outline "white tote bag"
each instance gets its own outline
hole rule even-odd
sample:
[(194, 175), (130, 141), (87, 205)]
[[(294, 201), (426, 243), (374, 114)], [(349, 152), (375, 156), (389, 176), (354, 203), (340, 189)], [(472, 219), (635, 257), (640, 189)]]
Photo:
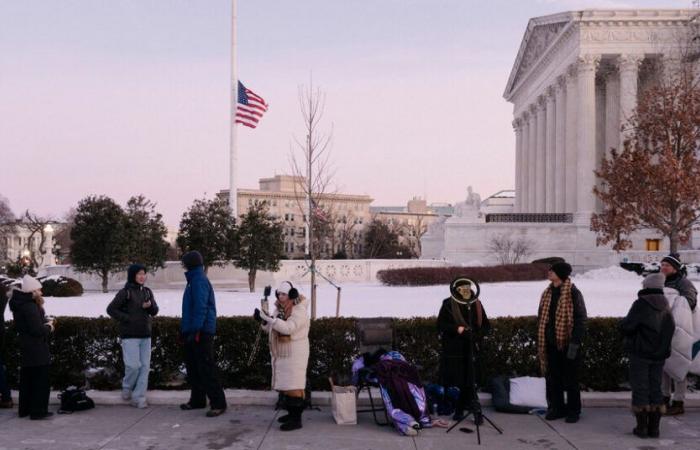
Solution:
[(331, 380), (331, 398), (332, 414), (335, 421), (338, 425), (357, 425), (356, 395), (356, 386), (335, 386)]

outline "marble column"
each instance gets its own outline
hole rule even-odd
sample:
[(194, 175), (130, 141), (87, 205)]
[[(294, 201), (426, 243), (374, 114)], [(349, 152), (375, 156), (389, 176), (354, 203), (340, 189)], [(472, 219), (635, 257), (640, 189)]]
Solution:
[(531, 105), (530, 110), (529, 137), (528, 154), (528, 207), (527, 213), (532, 213), (536, 212), (536, 173), (537, 151), (537, 135), (538, 109), (536, 105)]
[(566, 102), (565, 81), (564, 77), (559, 76), (555, 85), (555, 175), (554, 212), (559, 213), (565, 213), (566, 187)]
[(565, 77), (566, 102), (565, 147), (566, 186), (565, 195), (565, 212), (572, 213), (577, 210), (577, 104), (577, 85), (576, 69), (573, 65), (567, 69)]
[(595, 77), (597, 68), (600, 61), (600, 55), (590, 54), (579, 55), (577, 66), (577, 97), (578, 101), (577, 116), (577, 168), (578, 172), (577, 181), (577, 223), (587, 223), (595, 209), (595, 198), (592, 191), (595, 184), (596, 150), (596, 94)]
[(529, 113), (525, 112), (522, 116), (522, 122), (521, 127), (522, 131), (521, 144), (522, 153), (521, 164), (518, 169), (520, 180), (520, 190), (521, 200), (519, 205), (520, 207), (517, 212), (522, 213), (529, 212), (529, 176), (528, 169), (530, 162), (530, 158), (529, 154), (530, 150), (530, 142), (529, 123), (531, 119)]
[(520, 118), (513, 121), (513, 127), (515, 135), (515, 165), (514, 176), (515, 202), (514, 209), (515, 213), (520, 212), (521, 192), (521, 185), (520, 170), (522, 163), (522, 128), (521, 130), (522, 123)]
[(546, 101), (545, 96), (539, 96), (537, 103), (537, 134), (536, 169), (535, 182), (536, 188), (535, 201), (535, 212), (540, 213), (544, 213), (546, 204), (546, 181), (545, 177), (546, 171), (546, 124), (547, 120)]
[(605, 137), (605, 151), (604, 156), (608, 156), (612, 148), (620, 149), (620, 80), (618, 71), (612, 70), (607, 75), (605, 79), (605, 90), (606, 94), (605, 101), (605, 116), (606, 120)]
[(622, 129), (620, 137), (620, 143), (623, 144), (626, 136), (630, 133), (627, 124), (637, 106), (638, 76), (639, 67), (644, 58), (643, 54), (624, 54), (619, 56), (618, 60), (619, 66), (620, 90), (619, 88), (620, 98), (619, 115)]
[(551, 87), (546, 90), (546, 122), (545, 168), (545, 188), (546, 192), (545, 199), (545, 208), (544, 212), (549, 213), (555, 213), (556, 165), (556, 127), (555, 104), (554, 88)]

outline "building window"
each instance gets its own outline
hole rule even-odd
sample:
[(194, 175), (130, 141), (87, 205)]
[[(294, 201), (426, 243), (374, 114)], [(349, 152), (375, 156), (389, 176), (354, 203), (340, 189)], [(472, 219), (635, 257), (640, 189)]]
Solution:
[(659, 239), (646, 239), (646, 250), (649, 251), (660, 251), (660, 246), (661, 240)]

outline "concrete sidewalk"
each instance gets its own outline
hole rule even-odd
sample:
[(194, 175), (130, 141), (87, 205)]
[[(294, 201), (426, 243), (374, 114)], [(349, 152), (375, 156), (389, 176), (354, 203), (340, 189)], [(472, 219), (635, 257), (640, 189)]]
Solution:
[[(478, 448), (475, 433), (466, 434), (456, 429), (447, 435), (444, 429), (425, 429), (415, 438), (399, 436), (392, 428), (375, 426), (369, 414), (360, 414), (358, 426), (336, 426), (327, 406), (320, 411), (307, 411), (304, 415), (304, 429), (287, 433), (278, 430), (277, 413), (271, 407), (238, 405), (230, 407), (226, 414), (212, 419), (204, 417), (204, 411), (182, 411), (176, 406), (154, 406), (143, 411), (126, 406), (99, 406), (94, 410), (67, 415), (60, 415), (44, 422), (18, 418), (15, 411), (0, 410), (0, 450), (24, 449), (97, 450), (139, 449), (196, 450), (251, 449), (258, 450), (395, 450), (443, 450)], [(586, 408), (578, 424), (569, 425), (562, 421), (548, 422), (534, 415), (507, 415), (485, 410), (493, 420), (506, 431), (502, 436), (489, 426), (482, 427), (482, 448), (503, 449), (641, 449), (700, 449), (700, 411), (692, 409), (679, 418), (663, 418), (662, 423), (662, 439), (638, 439), (631, 434), (633, 419), (627, 408)], [(463, 422), (462, 426), (474, 427), (472, 423)]]

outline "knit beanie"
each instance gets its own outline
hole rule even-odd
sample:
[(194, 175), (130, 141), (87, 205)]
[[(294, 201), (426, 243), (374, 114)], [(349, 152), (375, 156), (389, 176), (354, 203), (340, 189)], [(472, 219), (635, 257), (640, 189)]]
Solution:
[(128, 267), (127, 272), (127, 281), (128, 283), (137, 284), (135, 278), (138, 273), (138, 272), (142, 271), (147, 272), (146, 267), (140, 264), (133, 264)]
[(184, 254), (182, 258), (182, 262), (187, 270), (191, 270), (204, 265), (203, 258), (200, 252), (196, 251), (191, 251)]
[(557, 262), (550, 267), (550, 270), (556, 274), (558, 278), (562, 281), (566, 280), (572, 273), (572, 266), (565, 262)]
[(642, 285), (644, 289), (663, 289), (665, 284), (666, 277), (660, 273), (651, 274), (644, 278)]
[(20, 290), (25, 293), (30, 293), (42, 289), (42, 284), (35, 278), (29, 275), (25, 275), (22, 279), (21, 286)]
[(682, 263), (678, 254), (672, 254), (663, 258), (661, 262), (665, 262), (669, 264), (674, 267), (675, 270), (679, 271), (682, 267)]

